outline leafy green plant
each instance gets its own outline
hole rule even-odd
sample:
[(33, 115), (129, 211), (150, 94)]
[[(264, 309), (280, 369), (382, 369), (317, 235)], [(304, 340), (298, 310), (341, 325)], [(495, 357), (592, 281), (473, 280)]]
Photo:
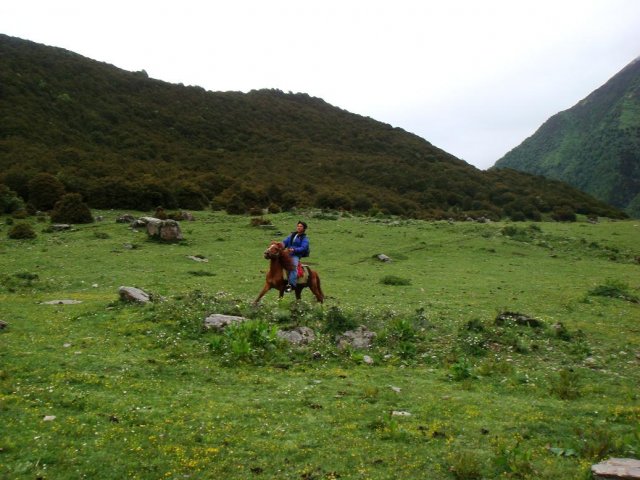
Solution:
[(271, 358), (275, 352), (280, 342), (277, 335), (277, 329), (266, 322), (261, 320), (249, 320), (249, 321), (233, 324), (226, 328), (224, 332), (223, 354), (226, 358), (226, 360), (233, 363), (238, 362), (261, 363)]
[(469, 379), (472, 377), (471, 368), (470, 364), (466, 358), (461, 358), (450, 366), (450, 378), (455, 381), (461, 381)]
[(581, 386), (579, 377), (576, 371), (566, 368), (559, 371), (555, 377), (551, 380), (550, 390), (552, 394), (563, 400), (575, 400), (581, 396)]

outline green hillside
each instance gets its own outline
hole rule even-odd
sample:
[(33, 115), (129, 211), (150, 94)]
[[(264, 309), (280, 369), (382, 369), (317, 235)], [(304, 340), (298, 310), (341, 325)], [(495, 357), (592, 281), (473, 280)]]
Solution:
[(610, 204), (624, 209), (633, 216), (640, 216), (640, 59), (636, 59), (606, 83), (572, 108), (555, 115), (542, 125), (536, 133), (506, 155), (495, 164), (496, 168), (511, 168), (562, 180)]
[(38, 209), (45, 211), (56, 198), (40, 202), (41, 192), (79, 192), (90, 207), (150, 209), (154, 207), (200, 209), (211, 206), (239, 214), (253, 209), (288, 210), (294, 207), (315, 207), (426, 218), (505, 217), (521, 220), (578, 213), (614, 217), (624, 216), (619, 210), (558, 182), (511, 171), (482, 172), (415, 135), (383, 123), (341, 109), (306, 94), (267, 90), (241, 92), (210, 92), (198, 87), (176, 85), (149, 78), (145, 72), (128, 72), (61, 49), (0, 35), (0, 182)]

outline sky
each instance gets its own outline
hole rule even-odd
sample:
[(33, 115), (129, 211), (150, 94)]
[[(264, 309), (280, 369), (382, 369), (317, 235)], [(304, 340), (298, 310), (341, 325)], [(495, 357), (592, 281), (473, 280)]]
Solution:
[(576, 104), (640, 55), (640, 0), (163, 0), (22, 0), (0, 2), (0, 33), (72, 51), (129, 71), (145, 70), (151, 78), (187, 85), (197, 85), (212, 91), (243, 91), (271, 88), (318, 97), (335, 106), (409, 131), (480, 169), (486, 169), (528, 137), (549, 117)]

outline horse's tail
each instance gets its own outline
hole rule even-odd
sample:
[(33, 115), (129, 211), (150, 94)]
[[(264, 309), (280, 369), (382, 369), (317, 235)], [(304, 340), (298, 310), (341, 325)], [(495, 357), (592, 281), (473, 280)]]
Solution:
[(314, 273), (313, 277), (315, 278), (315, 282), (317, 290), (317, 295), (316, 293), (317, 300), (321, 303), (323, 303), (324, 299), (324, 294), (321, 287), (321, 284), (319, 275), (315, 272), (312, 273)]

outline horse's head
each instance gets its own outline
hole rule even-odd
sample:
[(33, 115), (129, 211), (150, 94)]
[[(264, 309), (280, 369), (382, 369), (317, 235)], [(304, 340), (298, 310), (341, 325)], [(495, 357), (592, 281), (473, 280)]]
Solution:
[(282, 242), (272, 241), (268, 248), (264, 251), (264, 258), (268, 260), (276, 259), (280, 257), (285, 251), (284, 246)]

